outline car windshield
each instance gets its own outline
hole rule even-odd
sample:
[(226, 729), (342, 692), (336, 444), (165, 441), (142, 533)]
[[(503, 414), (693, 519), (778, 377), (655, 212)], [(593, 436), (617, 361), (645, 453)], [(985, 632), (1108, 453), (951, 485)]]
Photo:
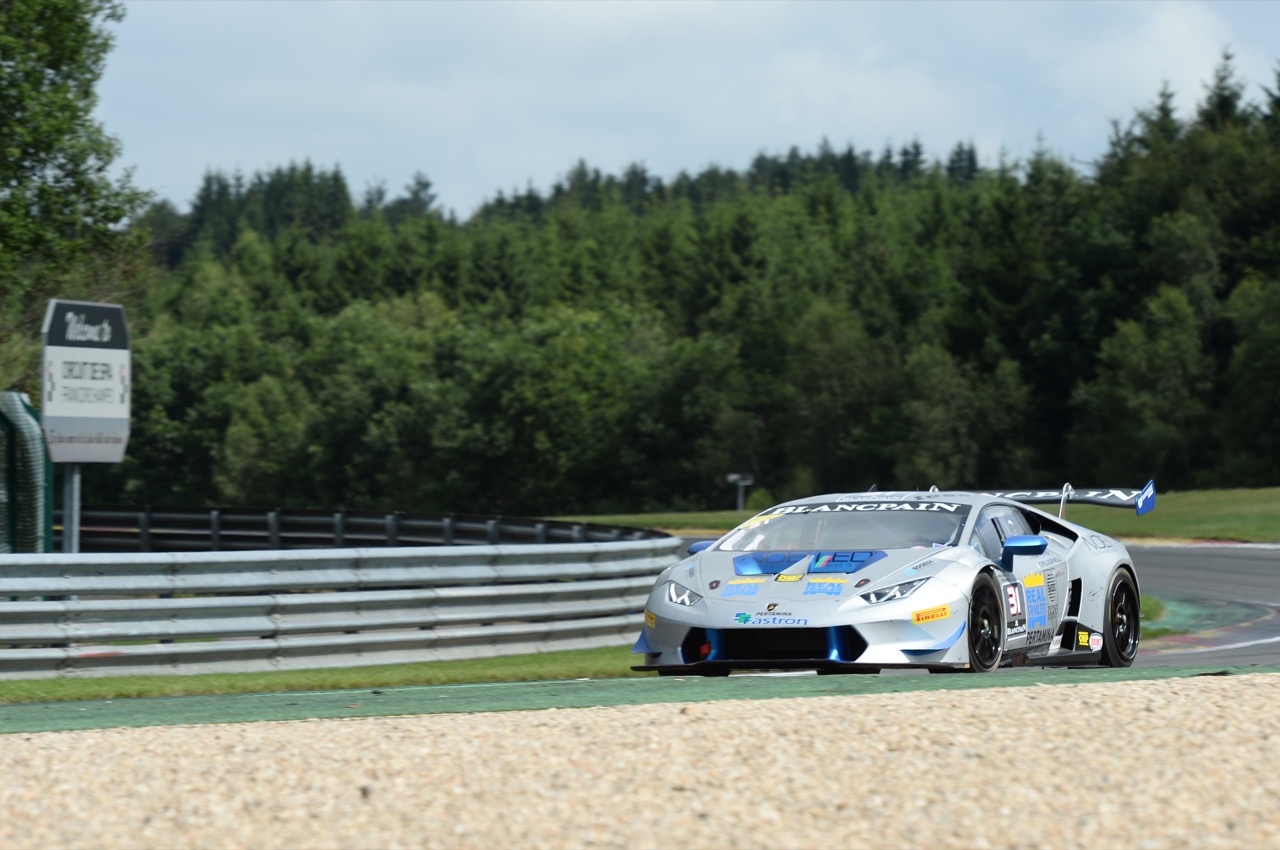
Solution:
[(743, 523), (720, 540), (715, 546), (716, 550), (734, 552), (784, 550), (870, 550), (941, 547), (956, 545), (969, 510), (969, 505), (938, 502), (869, 502), (829, 503), (785, 506), (770, 509)]

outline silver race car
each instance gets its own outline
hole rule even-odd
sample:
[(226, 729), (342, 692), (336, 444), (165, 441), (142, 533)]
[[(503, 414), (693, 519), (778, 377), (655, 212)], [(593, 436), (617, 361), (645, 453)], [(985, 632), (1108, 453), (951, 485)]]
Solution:
[[(1131, 507), (1140, 515), (1155, 508), (1154, 482), (1140, 489), (980, 492), (880, 492), (822, 495), (781, 504), (756, 515), (717, 540), (690, 545), (688, 557), (661, 573), (646, 603), (644, 628), (632, 651), (645, 657), (635, 670), (672, 674), (726, 675), (733, 669), (814, 669), (820, 673), (867, 672), (906, 667), (984, 672), (1008, 665), (1131, 665), (1136, 655), (1140, 636), (1140, 591), (1133, 560), (1122, 543), (1064, 519), (1068, 502)], [(1028, 506), (1058, 502), (1059, 516)]]

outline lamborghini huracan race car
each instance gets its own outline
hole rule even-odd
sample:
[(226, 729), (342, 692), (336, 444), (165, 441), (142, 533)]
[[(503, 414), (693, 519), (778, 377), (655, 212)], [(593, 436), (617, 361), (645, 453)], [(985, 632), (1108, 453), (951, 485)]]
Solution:
[[(820, 673), (867, 672), (906, 667), (983, 672), (1010, 665), (1131, 665), (1138, 651), (1141, 595), (1133, 560), (1120, 542), (1064, 519), (1068, 502), (1131, 507), (1140, 515), (1155, 508), (1154, 482), (1140, 489), (979, 492), (876, 492), (823, 495), (787, 502), (756, 515), (717, 540), (690, 545), (689, 556), (661, 573), (646, 603), (644, 628), (632, 651), (644, 655), (644, 663), (631, 669), (670, 675), (726, 675), (733, 669), (812, 669)], [(1028, 505), (1058, 502), (1058, 517)]]

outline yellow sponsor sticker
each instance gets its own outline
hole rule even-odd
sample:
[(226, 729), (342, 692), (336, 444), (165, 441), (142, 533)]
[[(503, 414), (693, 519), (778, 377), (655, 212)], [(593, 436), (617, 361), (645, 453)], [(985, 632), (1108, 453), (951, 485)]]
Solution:
[(647, 626), (652, 627), (656, 627), (656, 616), (651, 612), (645, 609), (645, 622)]
[(1083, 646), (1089, 646), (1089, 636), (1088, 632), (1084, 631), (1078, 631), (1078, 645)]
[(792, 575), (788, 574), (778, 574), (775, 579), (780, 582), (794, 582), (799, 581), (805, 576), (802, 574), (796, 574)]
[(809, 578), (810, 583), (839, 584), (843, 584), (847, 583), (848, 579), (844, 577), (830, 576), (810, 575)]
[(752, 577), (748, 578), (740, 578), (729, 580), (727, 584), (732, 585), (755, 584), (763, 583), (767, 581), (767, 579), (763, 577)]
[(749, 529), (757, 525), (786, 515), (784, 514), (762, 514), (750, 519), (738, 526), (736, 530), (742, 530)]
[(932, 608), (919, 611), (913, 612), (913, 623), (917, 624), (930, 622), (948, 618), (951, 616), (949, 605), (943, 605)]
[(1044, 586), (1045, 582), (1044, 575), (1040, 573), (1034, 573), (1025, 577), (1023, 582), (1026, 587), (1039, 587)]

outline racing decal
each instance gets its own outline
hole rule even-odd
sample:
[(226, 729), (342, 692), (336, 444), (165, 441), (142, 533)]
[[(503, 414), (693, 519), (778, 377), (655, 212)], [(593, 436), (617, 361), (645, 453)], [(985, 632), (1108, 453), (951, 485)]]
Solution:
[(840, 596), (848, 582), (847, 578), (836, 576), (821, 576), (811, 577), (802, 595), (817, 595)]
[(1018, 617), (1022, 614), (1024, 609), (1023, 594), (1023, 586), (1019, 583), (1006, 585), (1006, 593), (1009, 604), (1009, 614), (1010, 618), (1014, 618)]
[(656, 627), (656, 616), (651, 612), (646, 609), (644, 613), (646, 625), (650, 627)]
[(1082, 630), (1077, 633), (1078, 646), (1084, 647), (1089, 645), (1089, 632)]
[[(917, 563), (903, 570), (903, 575), (912, 575), (929, 566), (934, 563), (932, 559)], [(934, 544), (936, 548), (939, 544)]]
[(765, 513), (756, 516), (750, 519), (738, 526), (739, 529), (748, 529), (784, 515), (783, 513)]
[(745, 553), (734, 558), (734, 567), (736, 575), (775, 575), (806, 559), (811, 559), (808, 572), (837, 573), (850, 573), (855, 572), (886, 557), (886, 553), (882, 551), (808, 551), (780, 551)]
[(797, 582), (804, 578), (804, 574), (778, 574), (775, 579), (777, 582)]
[(1062, 635), (1055, 635), (1050, 644), (1050, 652), (1056, 651), (1060, 649), (1062, 640)]
[(821, 552), (816, 554), (809, 568), (810, 573), (852, 573), (864, 568), (886, 557), (886, 553), (878, 550), (864, 551), (845, 551)]
[(1023, 581), (1025, 588), (1027, 612), (1027, 624), (1029, 629), (1042, 629), (1048, 626), (1047, 603), (1045, 588), (1045, 580), (1043, 574), (1034, 573), (1025, 577)]
[(1008, 615), (1006, 619), (1006, 633), (1010, 638), (1025, 634), (1027, 629), (1027, 623), (1025, 615), (1025, 592), (1022, 584), (1018, 582), (1005, 585), (1006, 596), (1008, 601)]
[(1050, 641), (1051, 635), (1051, 630), (1046, 628), (1044, 629), (1028, 629), (1028, 636), (1027, 645), (1032, 646), (1046, 643)]
[(1101, 650), (1103, 645), (1103, 638), (1101, 634), (1097, 633), (1093, 633), (1089, 635), (1088, 642), (1090, 649), (1094, 651)]
[(1056, 555), (1037, 562), (1035, 567), (1042, 569), (1057, 564), (1062, 563), (1062, 558)]
[(1154, 482), (1152, 479), (1143, 489), (1135, 504), (1136, 514), (1140, 516), (1154, 509), (1156, 502), (1156, 492)]
[(908, 501), (862, 501), (855, 503), (847, 502), (789, 506), (770, 509), (772, 515), (828, 512), (902, 511), (917, 511), (957, 513), (963, 509), (967, 513), (967, 506), (953, 503)]
[(788, 614), (784, 615), (774, 615), (758, 613), (754, 614), (743, 612), (737, 612), (732, 620), (739, 625), (764, 626), (803, 626), (808, 624), (808, 619), (801, 617), (793, 617)]
[(768, 580), (762, 577), (755, 578), (741, 578), (728, 580), (721, 597), (746, 596), (757, 596), (761, 586)]
[(1100, 550), (1108, 550), (1112, 548), (1112, 544), (1110, 539), (1097, 534), (1085, 535), (1085, 540), (1092, 548)]
[(735, 556), (734, 560), (735, 574), (740, 575), (757, 575), (776, 574), (813, 555), (813, 551), (796, 551), (794, 552), (771, 552), (749, 553)]
[(949, 605), (944, 605), (913, 612), (912, 619), (914, 624), (926, 623), (949, 618), (951, 614)]

